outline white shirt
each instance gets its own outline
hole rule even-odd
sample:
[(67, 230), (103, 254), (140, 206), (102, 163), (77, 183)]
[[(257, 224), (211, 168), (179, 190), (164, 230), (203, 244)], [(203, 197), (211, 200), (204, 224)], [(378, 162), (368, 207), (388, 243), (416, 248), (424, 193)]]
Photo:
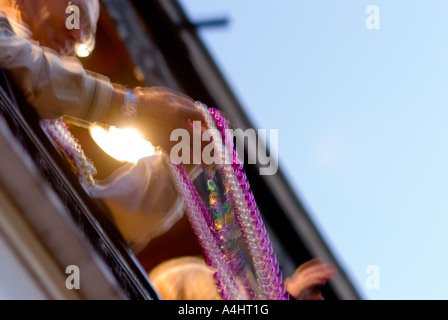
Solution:
[(104, 120), (109, 109), (113, 88), (108, 78), (85, 70), (79, 60), (73, 57), (60, 57), (56, 51), (41, 46), (28, 38), (32, 34), (23, 26), (11, 19), (11, 21), (0, 12), (0, 67), (7, 71), (14, 83), (23, 93), (28, 102), (33, 106), (42, 118), (57, 118), (63, 115), (67, 115), (87, 120), (92, 122)]

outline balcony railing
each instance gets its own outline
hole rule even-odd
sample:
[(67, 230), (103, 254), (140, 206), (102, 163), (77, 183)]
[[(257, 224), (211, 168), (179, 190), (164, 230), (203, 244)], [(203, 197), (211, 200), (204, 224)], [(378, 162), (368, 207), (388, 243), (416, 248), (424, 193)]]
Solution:
[[(33, 216), (28, 216), (29, 222), (37, 234), (41, 233), (41, 239), (59, 264), (63, 273), (68, 263), (83, 265), (85, 270), (103, 273), (96, 280), (99, 287), (103, 286), (104, 295), (92, 295), (98, 299), (118, 298), (129, 299), (146, 299), (155, 300), (160, 298), (152, 286), (147, 275), (132, 252), (127, 248), (121, 235), (108, 217), (107, 208), (101, 202), (91, 199), (83, 189), (66, 161), (48, 139), (39, 124), (39, 118), (32, 107), (28, 105), (21, 95), (9, 82), (5, 73), (1, 71), (0, 84), (0, 115), (6, 122), (14, 138), (11, 143), (25, 151), (25, 158), (32, 159), (32, 165), (36, 168), (43, 185), (49, 185), (57, 198), (57, 202), (63, 205), (59, 213), (49, 209), (34, 212)], [(52, 230), (51, 224), (44, 225), (44, 221), (52, 221), (57, 219), (65, 220), (67, 226), (75, 225), (75, 229), (67, 227), (65, 235), (61, 230)], [(64, 246), (64, 241), (69, 238), (73, 238), (77, 245), (73, 247)], [(82, 298), (91, 298), (90, 293), (81, 291)], [(0, 177), (4, 184), (4, 188), (8, 189), (8, 184), (5, 177)], [(43, 205), (40, 203), (35, 203), (36, 208)], [(12, 199), (17, 201), (19, 207), (21, 199)], [(15, 170), (15, 166), (11, 165), (11, 170)], [(22, 212), (26, 218), (28, 213)], [(54, 233), (53, 237), (46, 236)], [(41, 219), (35, 215), (42, 215)], [(47, 216), (54, 213), (53, 217)]]

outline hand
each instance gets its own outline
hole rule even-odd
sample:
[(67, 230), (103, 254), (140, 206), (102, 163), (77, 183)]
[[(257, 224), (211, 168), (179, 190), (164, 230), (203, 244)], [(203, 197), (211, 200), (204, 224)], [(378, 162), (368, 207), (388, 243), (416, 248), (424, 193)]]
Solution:
[(323, 264), (320, 259), (313, 259), (301, 265), (300, 265), (293, 275), (289, 277), (285, 280), (286, 288), (290, 295), (297, 300), (324, 300), (319, 290), (316, 287), (324, 285), (327, 281), (331, 280), (337, 271), (333, 266), (333, 264)]
[(190, 135), (190, 143), (193, 139), (193, 131), (189, 121), (201, 121), (204, 123), (201, 111), (195, 106), (195, 102), (188, 96), (165, 87), (151, 87), (136, 90), (136, 94), (138, 102), (138, 118), (139, 128), (143, 134), (153, 145), (161, 147), (163, 151), (169, 154), (172, 147), (178, 143), (178, 141), (170, 141), (171, 133), (176, 129), (186, 129)]

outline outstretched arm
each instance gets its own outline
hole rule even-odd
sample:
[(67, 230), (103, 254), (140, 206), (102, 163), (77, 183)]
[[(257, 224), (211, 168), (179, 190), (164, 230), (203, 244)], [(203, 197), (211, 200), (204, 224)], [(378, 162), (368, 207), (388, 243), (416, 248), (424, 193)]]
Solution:
[[(18, 36), (14, 32), (7, 18), (0, 14), (0, 67), (6, 70), (27, 100), (36, 110), (42, 118), (57, 118), (63, 115), (71, 116), (92, 122), (96, 121), (118, 126), (123, 123), (122, 107), (124, 102), (124, 87), (116, 84), (111, 84), (108, 78), (85, 70), (78, 58), (68, 57), (61, 57), (53, 50), (41, 47), (37, 43)], [(165, 88), (143, 88), (136, 91), (138, 106), (136, 123), (141, 131), (155, 145), (160, 146), (167, 152), (174, 143), (170, 141), (170, 134), (175, 129), (185, 129), (192, 134), (192, 129), (188, 122), (202, 119), (201, 113), (197, 110), (192, 99), (178, 92)]]

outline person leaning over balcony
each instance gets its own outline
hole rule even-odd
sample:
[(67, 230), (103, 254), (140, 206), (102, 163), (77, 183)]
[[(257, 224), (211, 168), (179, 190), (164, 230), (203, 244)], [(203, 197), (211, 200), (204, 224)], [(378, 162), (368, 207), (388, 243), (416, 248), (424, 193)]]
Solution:
[[(12, 81), (21, 91), (30, 105), (34, 108), (42, 119), (56, 119), (64, 115), (70, 116), (92, 122), (101, 122), (111, 125), (120, 126), (124, 120), (132, 119), (143, 135), (167, 153), (175, 143), (170, 141), (170, 135), (173, 130), (181, 128), (193, 133), (189, 121), (200, 121), (202, 117), (191, 98), (168, 88), (158, 87), (131, 89), (110, 82), (107, 77), (85, 70), (79, 60), (74, 56), (75, 46), (82, 42), (92, 49), (99, 16), (100, 6), (98, 0), (0, 0), (0, 67), (6, 71)], [(182, 204), (176, 193), (162, 160), (158, 156), (141, 162), (134, 167), (127, 166), (111, 177), (97, 192), (96, 196), (104, 199), (117, 215), (120, 228), (130, 246), (136, 251), (140, 251), (149, 240), (170, 228), (183, 214)], [(67, 16), (66, 9), (73, 5), (80, 9), (79, 29), (70, 29), (66, 27)]]
[[(190, 97), (170, 89), (158, 87), (142, 88), (134, 92), (116, 84), (110, 83), (109, 79), (84, 69), (80, 61), (73, 56), (76, 44), (83, 42), (92, 42), (99, 16), (99, 0), (79, 0), (75, 1), (55, 0), (0, 0), (0, 11), (4, 14), (0, 15), (0, 65), (11, 77), (24, 94), (27, 100), (37, 111), (41, 118), (52, 119), (64, 115), (71, 116), (93, 122), (97, 121), (113, 125), (121, 125), (123, 116), (130, 112), (124, 108), (126, 95), (136, 95), (138, 110), (137, 121), (145, 136), (150, 136), (152, 142), (168, 151), (176, 143), (169, 140), (170, 134), (174, 129), (182, 128), (192, 132), (188, 119), (201, 121), (202, 117), (195, 107), (194, 101)], [(80, 29), (70, 29), (66, 27), (67, 14), (66, 9), (71, 3), (80, 7)]]

